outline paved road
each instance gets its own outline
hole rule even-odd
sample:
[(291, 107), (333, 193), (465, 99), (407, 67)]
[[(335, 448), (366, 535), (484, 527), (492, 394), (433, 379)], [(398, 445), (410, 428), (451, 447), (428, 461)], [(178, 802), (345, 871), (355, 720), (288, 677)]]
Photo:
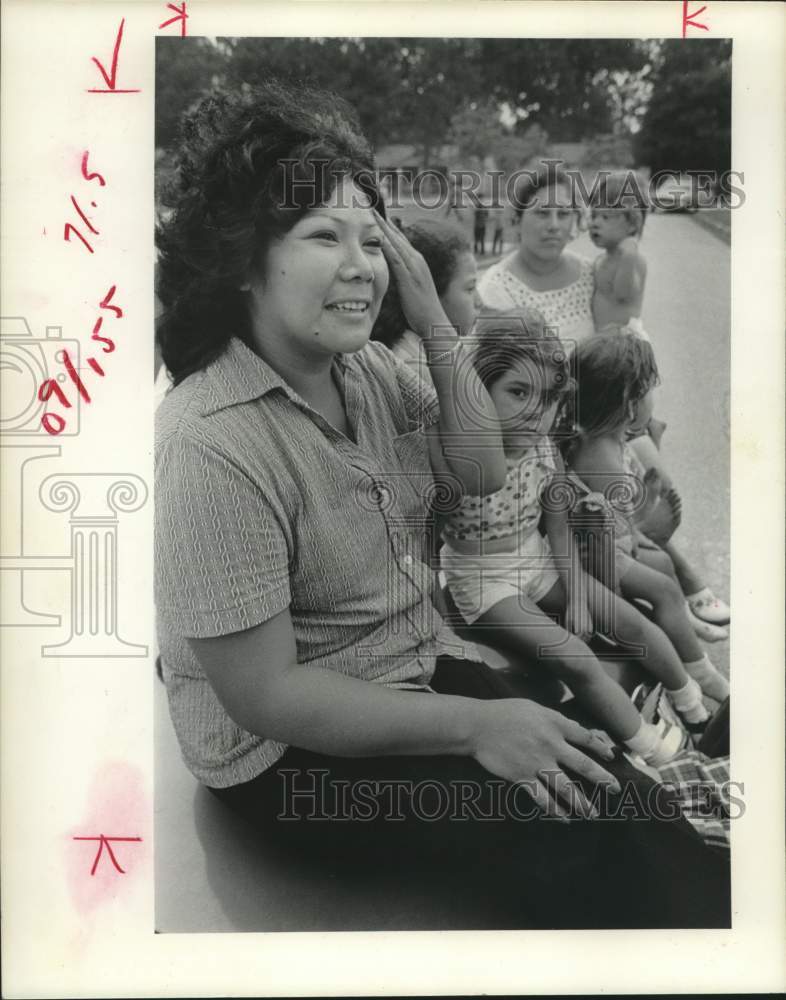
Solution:
[[(728, 244), (695, 223), (689, 216), (653, 214), (648, 217), (641, 246), (649, 264), (643, 319), (654, 346), (661, 376), (655, 413), (668, 424), (661, 450), (683, 499), (683, 523), (674, 538), (720, 597), (729, 600), (729, 543), (730, 475), (729, 433), (730, 339), (730, 257)], [(729, 642), (708, 645), (711, 658), (722, 671), (728, 672)], [(593, 258), (598, 252), (584, 234), (570, 246), (576, 252)]]

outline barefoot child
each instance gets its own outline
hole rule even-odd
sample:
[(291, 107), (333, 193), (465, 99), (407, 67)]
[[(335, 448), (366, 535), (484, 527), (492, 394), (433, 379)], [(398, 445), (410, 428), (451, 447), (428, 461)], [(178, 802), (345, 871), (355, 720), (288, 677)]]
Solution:
[(576, 348), (572, 361), (577, 387), (575, 398), (575, 436), (565, 448), (566, 462), (580, 486), (608, 500), (616, 494), (639, 495), (644, 500), (637, 512), (634, 503), (626, 510), (616, 503), (615, 532), (615, 557), (616, 585), (627, 600), (642, 599), (652, 606), (655, 622), (666, 633), (680, 657), (684, 669), (701, 687), (704, 693), (718, 700), (726, 698), (729, 692), (728, 683), (702, 651), (685, 610), (685, 601), (676, 579), (650, 564), (644, 547), (638, 544), (635, 522), (637, 513), (647, 516), (648, 508), (661, 502), (659, 475), (653, 468), (645, 473), (636, 462), (628, 441), (630, 435), (644, 427), (651, 416), (653, 391), (658, 375), (651, 345), (638, 338), (607, 334), (591, 338)]
[[(467, 623), (482, 629), (478, 640), (517, 653), (555, 673), (614, 738), (656, 765), (678, 752), (681, 740), (674, 728), (661, 730), (644, 722), (621, 687), (611, 679), (584, 641), (596, 631), (644, 647), (646, 668), (665, 684), (674, 706), (690, 724), (707, 720), (698, 685), (688, 677), (677, 653), (661, 629), (585, 573), (571, 547), (565, 510), (558, 502), (562, 461), (548, 435), (567, 384), (567, 363), (564, 348), (556, 337), (547, 335), (542, 315), (529, 310), (477, 321), (473, 360), (476, 373), (491, 397), (500, 422), (509, 475), (501, 491), (485, 496), (464, 496), (445, 524), (441, 560), (450, 594)], [(558, 625), (552, 616), (561, 617), (567, 628)], [(545, 522), (546, 537), (539, 531), (541, 519)]]

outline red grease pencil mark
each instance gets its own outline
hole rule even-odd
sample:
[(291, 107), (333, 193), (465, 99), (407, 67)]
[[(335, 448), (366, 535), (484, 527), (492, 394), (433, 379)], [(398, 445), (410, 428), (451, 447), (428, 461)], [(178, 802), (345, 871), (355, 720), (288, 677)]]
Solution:
[(701, 29), (705, 31), (709, 31), (708, 26), (693, 19), (703, 13), (707, 9), (706, 5), (699, 8), (691, 13), (688, 10), (689, 0), (683, 0), (682, 9), (682, 37), (685, 38), (688, 26)]
[(69, 376), (74, 383), (78, 391), (87, 404), (91, 402), (91, 398), (87, 391), (72, 362), (68, 352), (64, 350), (62, 354), (63, 363)]
[(186, 10), (186, 0), (183, 0), (182, 7), (172, 3), (167, 3), (167, 8), (176, 12), (176, 16), (166, 21), (159, 25), (159, 29), (164, 28), (179, 21), (181, 22), (181, 37), (186, 37), (186, 22), (189, 16)]
[(107, 88), (91, 88), (86, 92), (93, 93), (136, 93), (140, 92), (138, 88), (134, 89), (121, 89), (116, 86), (117, 68), (120, 46), (122, 41), (124, 24), (125, 19), (123, 18), (120, 23), (113, 52), (110, 73), (108, 74), (100, 61), (95, 57), (90, 57), (101, 73), (107, 85)]
[(90, 244), (71, 223), (65, 223), (64, 230), (63, 240), (70, 242), (70, 234), (72, 233), (77, 236), (91, 254), (95, 253), (94, 252)]
[(66, 876), (74, 906), (83, 915), (128, 891), (148, 868), (150, 856), (150, 809), (141, 773), (138, 769), (124, 762), (106, 763), (95, 776), (88, 794), (87, 806), (81, 819), (66, 832), (65, 849)]
[(85, 150), (83, 154), (81, 162), (81, 173), (83, 178), (89, 182), (97, 178), (101, 187), (105, 186), (106, 182), (103, 176), (97, 172), (90, 172), (88, 168), (88, 161), (89, 151)]
[(118, 872), (125, 875), (125, 870), (120, 866), (111, 848), (111, 842), (141, 842), (142, 837), (129, 837), (107, 836), (102, 833), (95, 837), (79, 836), (71, 837), (76, 841), (98, 841), (99, 847), (93, 865), (90, 871), (90, 875), (94, 876), (105, 845), (107, 850), (110, 860)]
[[(103, 323), (103, 317), (99, 316), (94, 326), (93, 331), (90, 339), (99, 342), (105, 345), (102, 349), (104, 353), (112, 353), (115, 349), (115, 345), (114, 341), (107, 337), (99, 336), (99, 332)], [(92, 359), (88, 359), (90, 362)]]
[[(99, 231), (93, 227), (89, 220), (85, 215), (76, 201), (73, 195), (70, 196), (72, 203), (80, 217), (93, 234), (99, 235)], [(90, 203), (96, 208), (94, 201)]]
[(100, 303), (99, 308), (111, 310), (114, 312), (117, 318), (121, 318), (123, 316), (123, 312), (120, 307), (110, 304), (116, 289), (116, 285), (112, 285)]

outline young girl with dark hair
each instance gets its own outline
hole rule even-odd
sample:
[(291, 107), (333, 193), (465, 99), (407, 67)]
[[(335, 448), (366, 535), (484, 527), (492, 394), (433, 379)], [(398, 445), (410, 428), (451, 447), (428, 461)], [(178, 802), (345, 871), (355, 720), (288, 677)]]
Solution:
[(571, 359), (578, 391), (575, 396), (575, 434), (565, 450), (566, 462), (582, 487), (607, 501), (616, 495), (641, 496), (642, 504), (631, 503), (627, 512), (621, 503), (615, 504), (616, 581), (608, 582), (628, 600), (642, 599), (651, 605), (655, 622), (662, 628), (680, 655), (685, 671), (710, 696), (721, 701), (729, 695), (728, 683), (702, 650), (686, 612), (685, 599), (674, 577), (649, 566), (650, 548), (639, 546), (635, 519), (645, 517), (650, 504), (658, 500), (657, 474), (644, 472), (628, 442), (631, 434), (646, 425), (651, 415), (653, 390), (659, 377), (651, 344), (634, 336), (621, 336), (615, 333), (597, 336), (579, 345)]

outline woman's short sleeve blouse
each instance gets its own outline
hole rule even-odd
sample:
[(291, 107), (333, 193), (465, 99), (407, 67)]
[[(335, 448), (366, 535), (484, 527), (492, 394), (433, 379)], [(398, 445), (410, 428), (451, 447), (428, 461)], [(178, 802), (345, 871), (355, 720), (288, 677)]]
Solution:
[(159, 644), (172, 717), (187, 765), (203, 784), (223, 787), (252, 779), (282, 755), (285, 746), (241, 730), (223, 709), (191, 649), (187, 638), (217, 636), (254, 627), (289, 608), (296, 637), (298, 662), (395, 687), (426, 687), (433, 673), (442, 622), (431, 601), (433, 577), (426, 558), (431, 549), (428, 501), (433, 485), (425, 428), (440, 417), (435, 390), (379, 343), (370, 344), (356, 354), (338, 356), (335, 367), (355, 441), (337, 431), (246, 346), (235, 338), (217, 361), (170, 391), (156, 413), (155, 586)]

